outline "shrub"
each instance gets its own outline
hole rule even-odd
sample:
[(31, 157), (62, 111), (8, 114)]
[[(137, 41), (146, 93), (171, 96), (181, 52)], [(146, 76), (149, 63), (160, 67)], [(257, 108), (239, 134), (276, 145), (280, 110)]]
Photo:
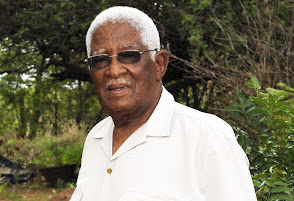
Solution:
[(53, 138), (49, 140), (48, 140), (46, 144), (44, 146), (41, 151), (37, 156), (33, 158), (32, 163), (40, 166), (47, 167), (56, 166), (60, 166), (66, 164), (79, 164), (80, 162), (81, 156), (82, 154), (83, 144), (79, 143), (80, 144), (76, 144), (76, 142), (66, 142), (58, 141), (57, 139)]
[(294, 112), (293, 101), (294, 89), (284, 84), (278, 84), (285, 87), (283, 90), (268, 89), (266, 93), (261, 93), (261, 87), (256, 77), (251, 77), (251, 82), (246, 82), (247, 86), (255, 91), (255, 96), (251, 96), (247, 100), (243, 95), (241, 91), (237, 89), (236, 94), (238, 100), (225, 108), (235, 131), (240, 144), (248, 156), (251, 166), (251, 171), (256, 191), (257, 196), (259, 200), (293, 200), (294, 162), (293, 164), (294, 152), (293, 148), (294, 142)]
[(38, 136), (32, 140), (27, 138), (23, 139), (12, 138), (8, 136), (8, 139), (3, 138), (3, 146), (1, 147), (0, 154), (8, 158), (13, 161), (17, 162), (21, 162), (27, 164), (34, 164), (40, 167), (47, 167), (58, 166), (66, 164), (79, 164), (81, 159), (82, 152), (84, 141), (86, 136), (84, 132), (79, 130), (76, 126), (67, 129), (67, 132), (65, 132), (56, 136), (47, 134), (43, 136)]

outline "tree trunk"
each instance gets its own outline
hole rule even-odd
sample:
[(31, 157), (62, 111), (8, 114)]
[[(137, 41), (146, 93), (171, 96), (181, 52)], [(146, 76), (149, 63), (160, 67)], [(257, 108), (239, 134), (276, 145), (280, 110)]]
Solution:
[(25, 138), (27, 129), (27, 124), (26, 113), (24, 101), (25, 91), (21, 91), (18, 97), (19, 114), (19, 126), (18, 137), (21, 138)]
[(42, 90), (42, 80), (43, 68), (45, 63), (45, 59), (43, 56), (42, 65), (38, 68), (37, 69), (35, 81), (36, 82), (35, 86), (35, 90), (33, 98), (33, 113), (30, 125), (31, 125), (31, 131), (30, 129), (29, 139), (31, 139), (35, 138), (39, 127), (39, 119), (41, 115), (41, 108), (42, 94), (41, 96)]

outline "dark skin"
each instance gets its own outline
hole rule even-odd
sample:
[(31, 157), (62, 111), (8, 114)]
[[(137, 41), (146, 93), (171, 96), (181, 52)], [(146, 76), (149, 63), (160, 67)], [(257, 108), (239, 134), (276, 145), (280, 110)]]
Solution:
[[(127, 139), (131, 135), (147, 121), (157, 105), (161, 95), (162, 89), (162, 78), (165, 73), (169, 59), (167, 51), (161, 50), (156, 53), (155, 60), (152, 60), (149, 52), (142, 54), (139, 62), (135, 64), (123, 64), (118, 61), (117, 57), (113, 57), (109, 66), (99, 70), (90, 69), (90, 73), (94, 84), (96, 93), (99, 99), (101, 105), (105, 112), (112, 117), (115, 125), (113, 133), (113, 148), (112, 153), (114, 154)], [(91, 56), (103, 53), (103, 54), (114, 55), (125, 50), (136, 50), (143, 51), (149, 49), (142, 43), (142, 39), (136, 30), (127, 24), (109, 22), (104, 25), (94, 32), (91, 45)]]

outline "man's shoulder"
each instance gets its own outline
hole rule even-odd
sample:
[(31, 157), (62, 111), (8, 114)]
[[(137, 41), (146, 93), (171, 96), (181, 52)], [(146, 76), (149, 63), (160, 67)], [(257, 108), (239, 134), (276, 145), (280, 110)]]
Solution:
[(176, 102), (175, 104), (174, 113), (174, 117), (176, 121), (188, 121), (192, 122), (191, 128), (194, 125), (198, 127), (198, 126), (205, 127), (206, 130), (212, 131), (214, 131), (209, 133), (215, 133), (213, 134), (222, 133), (233, 133), (232, 130), (231, 126), (225, 121), (217, 116), (213, 114), (208, 113), (197, 110), (184, 105)]
[(213, 114), (208, 113), (204, 112), (198, 110), (184, 105), (180, 103), (175, 102), (174, 116), (175, 114), (181, 118), (190, 118), (195, 120), (196, 121), (210, 122), (213, 121), (219, 123), (226, 123), (225, 121)]

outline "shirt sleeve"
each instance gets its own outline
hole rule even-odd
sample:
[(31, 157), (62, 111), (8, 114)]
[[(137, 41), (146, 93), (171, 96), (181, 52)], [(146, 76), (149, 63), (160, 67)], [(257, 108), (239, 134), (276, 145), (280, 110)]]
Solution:
[(252, 180), (249, 170), (249, 163), (245, 153), (240, 146), (235, 138), (233, 131), (230, 126), (226, 126), (219, 129), (212, 129), (212, 135), (208, 135), (208, 147), (206, 156), (205, 160), (204, 169), (206, 181), (205, 196), (207, 201), (257, 201)]

